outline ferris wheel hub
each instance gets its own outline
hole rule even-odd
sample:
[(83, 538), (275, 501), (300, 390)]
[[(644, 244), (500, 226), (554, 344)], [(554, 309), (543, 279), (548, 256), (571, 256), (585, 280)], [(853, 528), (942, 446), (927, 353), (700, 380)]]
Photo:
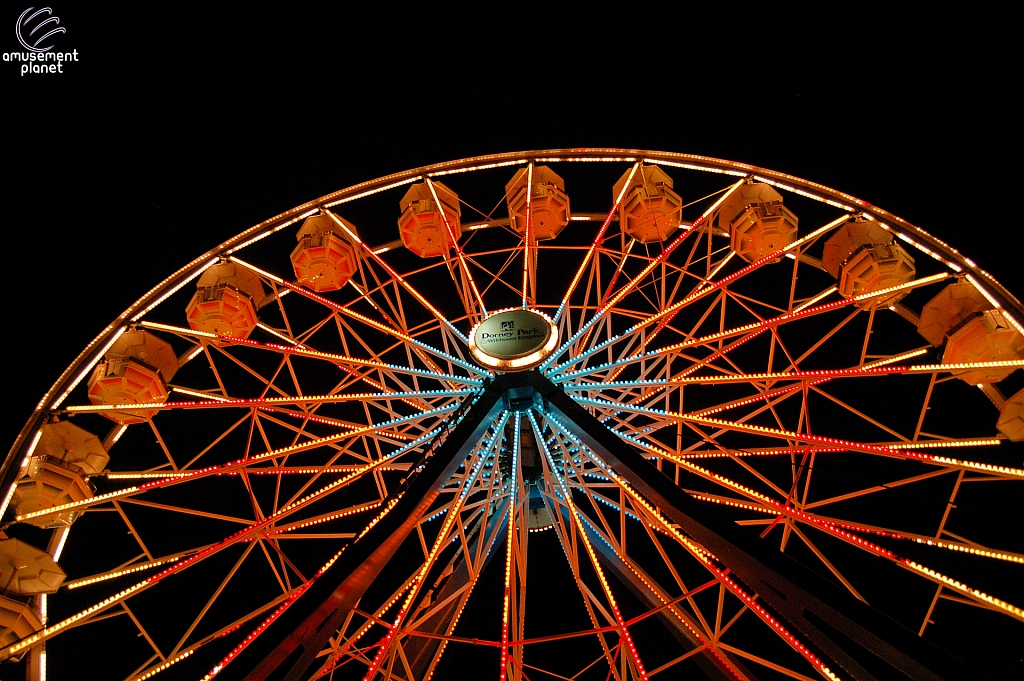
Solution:
[(531, 369), (541, 364), (558, 346), (558, 334), (554, 321), (544, 313), (523, 308), (507, 308), (492, 313), (474, 327), (470, 335), (470, 352), (481, 365), (504, 372)]

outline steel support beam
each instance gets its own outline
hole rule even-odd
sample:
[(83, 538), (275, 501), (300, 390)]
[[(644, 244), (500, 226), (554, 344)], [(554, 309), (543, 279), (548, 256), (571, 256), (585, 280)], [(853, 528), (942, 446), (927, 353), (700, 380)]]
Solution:
[[(584, 528), (604, 569), (619, 580), (630, 592), (650, 609), (661, 607), (669, 598), (668, 594), (652, 587), (656, 582), (636, 566), (628, 567), (614, 550), (608, 539), (596, 527), (589, 523), (584, 523)], [(659, 619), (676, 640), (684, 651), (691, 651), (702, 644), (668, 609), (663, 609), (658, 615)], [(708, 679), (724, 681), (736, 681), (736, 676), (719, 661), (708, 649), (695, 656), (694, 660)], [(744, 665), (731, 654), (721, 651), (720, 654), (750, 679), (757, 679)], [(567, 507), (560, 508), (564, 523), (571, 524), (572, 520)], [(549, 512), (556, 512), (549, 504)]]
[[(451, 574), (438, 589), (432, 600), (436, 603), (452, 599), (430, 617), (427, 621), (417, 626), (416, 630), (444, 636), (450, 623), (457, 614), (463, 599), (454, 596), (471, 580), (470, 567), (464, 555), (474, 555), (482, 543), (483, 557), (476, 569), (478, 573), (483, 572), (491, 561), (493, 547), (504, 542), (507, 536), (508, 523), (505, 518), (509, 505), (507, 497), (487, 519), (482, 520), (478, 526), (479, 530), (468, 544), (467, 550), (458, 552), (451, 562)], [(405, 653), (414, 679), (426, 678), (426, 674), (435, 661), (442, 642), (440, 638), (417, 637), (413, 634), (404, 645)]]

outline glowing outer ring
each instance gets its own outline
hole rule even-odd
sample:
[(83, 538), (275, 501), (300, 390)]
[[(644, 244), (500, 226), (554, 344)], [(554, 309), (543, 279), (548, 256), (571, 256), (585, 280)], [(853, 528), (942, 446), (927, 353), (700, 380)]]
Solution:
[[(553, 320), (546, 313), (517, 307), (511, 307), (494, 311), (485, 319), (474, 325), (469, 336), (469, 348), (472, 355), (481, 365), (501, 371), (519, 371), (532, 368), (542, 363), (558, 345), (558, 335), (557, 328)], [(550, 331), (549, 337), (543, 347), (525, 356), (512, 359), (501, 359), (488, 354), (479, 348), (476, 343), (476, 332), (485, 321), (499, 314), (512, 311), (526, 311), (543, 319), (549, 325)]]

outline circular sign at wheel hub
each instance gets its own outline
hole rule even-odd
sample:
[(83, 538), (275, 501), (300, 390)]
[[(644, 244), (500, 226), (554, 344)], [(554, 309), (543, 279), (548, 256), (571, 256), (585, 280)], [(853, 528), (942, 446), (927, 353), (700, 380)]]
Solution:
[(557, 346), (557, 330), (551, 318), (540, 312), (519, 308), (510, 308), (494, 312), (473, 328), (470, 337), (470, 350), (474, 358), (485, 366), (503, 371), (516, 371), (532, 368), (543, 362)]

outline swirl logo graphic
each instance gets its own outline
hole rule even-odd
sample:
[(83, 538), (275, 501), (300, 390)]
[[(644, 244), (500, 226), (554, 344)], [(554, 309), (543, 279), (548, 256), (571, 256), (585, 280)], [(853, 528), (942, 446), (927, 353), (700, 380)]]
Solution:
[[(66, 28), (59, 26), (59, 18), (52, 15), (52, 8), (45, 7), (32, 11), (36, 8), (30, 7), (24, 11), (18, 19), (16, 26), (16, 36), (21, 45), (26, 49), (32, 52), (45, 52), (52, 49), (54, 45), (40, 46), (45, 40), (58, 33), (66, 33)], [(40, 20), (41, 15), (47, 15)]]

